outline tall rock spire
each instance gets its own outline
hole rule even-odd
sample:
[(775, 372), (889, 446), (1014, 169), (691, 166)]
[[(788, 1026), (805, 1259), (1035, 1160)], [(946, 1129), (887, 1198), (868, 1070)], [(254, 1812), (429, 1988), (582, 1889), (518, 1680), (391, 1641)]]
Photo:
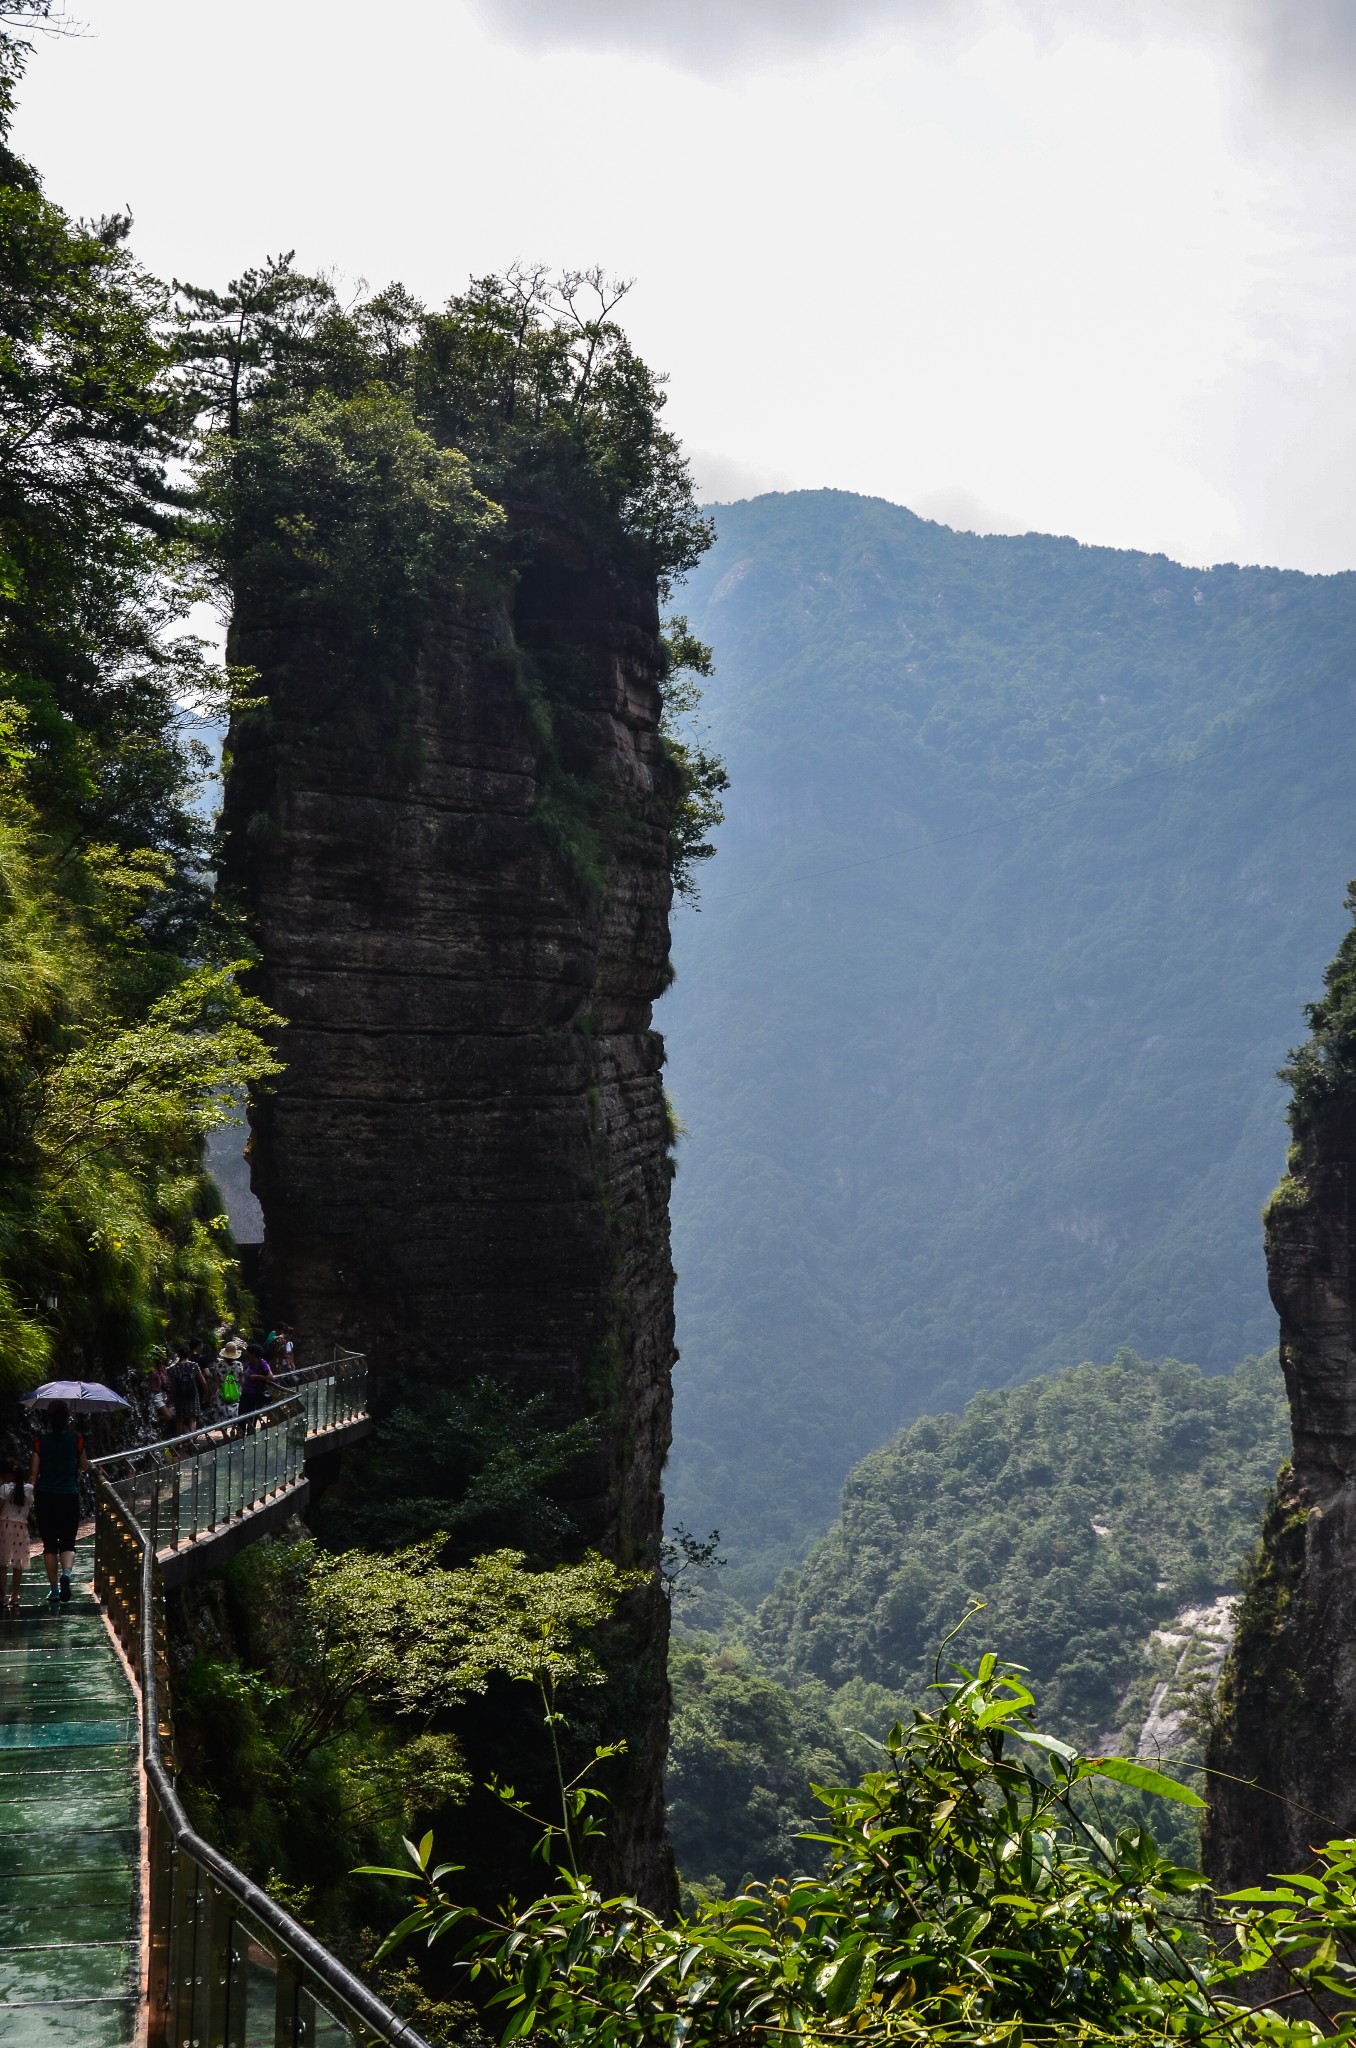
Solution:
[[(667, 1204), (671, 1170), (660, 1039), (650, 1013), (668, 971), (671, 831), (677, 780), (659, 739), (661, 652), (654, 578), (629, 571), (557, 516), (515, 514), (516, 573), (475, 601), (454, 593), (411, 662), (357, 701), (331, 653), (244, 596), (237, 605), (232, 657), (257, 669), (268, 701), (233, 731), (224, 818), (225, 874), (249, 910), (262, 955), (257, 988), (287, 1020), (284, 1075), (252, 1115), (252, 1175), (265, 1217), (264, 1292), (321, 1354), (339, 1343), (367, 1351), (375, 1373), (454, 1384), (488, 1374), (526, 1401), (544, 1393), (553, 1423), (593, 1418), (598, 1448), (576, 1464), (565, 1503), (579, 1535), (625, 1565), (657, 1565), (675, 1344)], [(667, 1724), (667, 1609), (656, 1584), (628, 1621), (629, 1790), (610, 1807), (608, 1877), (661, 1904), (672, 1885), (661, 1799)]]

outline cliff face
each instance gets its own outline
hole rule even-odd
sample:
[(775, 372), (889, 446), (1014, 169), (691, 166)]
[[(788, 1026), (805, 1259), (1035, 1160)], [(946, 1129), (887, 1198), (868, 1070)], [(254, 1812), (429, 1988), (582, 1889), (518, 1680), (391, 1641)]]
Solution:
[(1241, 1604), (1239, 1631), (1221, 1689), (1222, 1720), (1207, 1753), (1211, 1767), (1254, 1784), (1214, 1779), (1205, 1842), (1206, 1870), (1222, 1889), (1253, 1883), (1268, 1872), (1304, 1869), (1310, 1860), (1310, 1844), (1356, 1831), (1356, 1248), (1353, 1179), (1356, 1174), (1356, 1112), (1335, 1106), (1301, 1128), (1290, 1172), (1266, 1212), (1268, 1284), (1281, 1322), (1280, 1343), (1291, 1413), (1293, 1453), (1264, 1526), (1261, 1554)]
[[(266, 1220), (264, 1298), (298, 1325), (305, 1357), (327, 1356), (338, 1343), (367, 1351), (374, 1370), (451, 1383), (488, 1373), (528, 1398), (546, 1392), (552, 1420), (598, 1417), (601, 1449), (576, 1467), (568, 1508), (583, 1537), (623, 1563), (655, 1563), (662, 1522), (661, 1472), (669, 1441), (673, 1315), (667, 1208), (671, 1163), (652, 1002), (663, 986), (669, 949), (667, 839), (676, 789), (658, 737), (660, 658), (654, 584), (628, 579), (570, 530), (518, 521), (528, 564), (512, 589), (476, 604), (451, 599), (410, 666), (356, 702), (342, 654), (244, 607), (236, 615), (233, 657), (259, 669), (269, 702), (233, 732), (224, 821), (225, 873), (251, 912), (262, 957), (257, 990), (287, 1018), (285, 1074), (252, 1118), (252, 1177)], [(659, 1902), (671, 1884), (662, 1810), (667, 1608), (645, 1595), (624, 1624), (642, 1711), (630, 1737), (630, 1793), (611, 1808), (612, 1878)]]

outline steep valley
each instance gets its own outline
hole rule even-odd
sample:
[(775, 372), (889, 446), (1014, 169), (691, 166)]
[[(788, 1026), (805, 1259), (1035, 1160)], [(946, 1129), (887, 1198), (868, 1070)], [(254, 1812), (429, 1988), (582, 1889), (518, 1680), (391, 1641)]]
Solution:
[(669, 1511), (694, 1530), (721, 1529), (732, 1587), (754, 1600), (821, 1534), (853, 1462), (918, 1415), (959, 1408), (971, 1393), (1130, 1347), (1218, 1372), (1274, 1341), (1257, 1222), (1285, 1143), (1277, 1068), (1336, 938), (1350, 869), (1356, 580), (1222, 566), (1208, 572), (1050, 537), (980, 538), (932, 525), (893, 505), (834, 492), (799, 492), (716, 508), (718, 539), (679, 600), (716, 654), (705, 712), (733, 784), (700, 914), (681, 913), (674, 937), (679, 979), (656, 1013), (669, 1047), (669, 1088), (686, 1129), (673, 1201), (680, 1346)]
[[(1045, 1730), (1085, 1749), (1175, 1763), (1200, 1761), (1207, 1703), (1228, 1643), (1235, 1601), (1287, 1438), (1285, 1388), (1275, 1352), (1211, 1377), (1171, 1359), (1154, 1365), (1126, 1352), (1105, 1368), (1087, 1365), (972, 1398), (961, 1413), (924, 1417), (855, 1466), (844, 1487), (839, 1516), (799, 1570), (789, 1571), (752, 1617), (710, 1584), (678, 1619), (670, 1793), (675, 1848), (685, 1880), (711, 1890), (807, 1863), (817, 1852), (799, 1836), (816, 1825), (810, 1782), (837, 1782), (867, 1766), (892, 1721), (934, 1701), (933, 1681), (992, 1652), (1024, 1672)], [(1160, 1806), (1147, 1818), (1185, 1862), (1198, 1857), (1194, 1819)]]

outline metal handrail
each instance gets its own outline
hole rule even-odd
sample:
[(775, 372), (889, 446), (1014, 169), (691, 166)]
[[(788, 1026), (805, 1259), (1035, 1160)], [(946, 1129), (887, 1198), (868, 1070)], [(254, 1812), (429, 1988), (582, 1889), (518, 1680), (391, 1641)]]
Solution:
[(211, 1449), (227, 1441), (238, 1441), (242, 1435), (264, 1423), (274, 1424), (298, 1411), (296, 1403), (304, 1398), (304, 1389), (326, 1378), (351, 1380), (365, 1376), (366, 1360), (363, 1353), (345, 1352), (332, 1360), (269, 1377), (268, 1386), (284, 1382), (295, 1390), (291, 1396), (265, 1401), (261, 1406), (242, 1415), (226, 1417), (175, 1436), (106, 1453), (89, 1461), (92, 1471), (121, 1464), (144, 1471), (148, 1464), (165, 1463), (165, 1455), (186, 1454)]
[(121, 1463), (131, 1464), (134, 1460), (164, 1462), (156, 1454), (175, 1451), (191, 1444), (200, 1449), (208, 1449), (223, 1441), (238, 1440), (241, 1434), (264, 1422), (274, 1424), (292, 1414), (302, 1412), (299, 1398), (268, 1404), (243, 1416), (229, 1417), (177, 1436), (104, 1454), (89, 1461), (90, 1469), (95, 1471)]
[(366, 1354), (341, 1349), (333, 1359), (302, 1367), (295, 1367), (280, 1373), (273, 1373), (270, 1377), (275, 1381), (292, 1381), (307, 1380), (326, 1374), (338, 1373), (342, 1369), (366, 1365)]
[[(193, 1830), (176, 1790), (162, 1751), (162, 1737), (169, 1738), (168, 1701), (161, 1693), (160, 1672), (163, 1654), (158, 1625), (162, 1597), (157, 1575), (159, 1569), (152, 1541), (102, 1472), (98, 1476), (101, 1522), (107, 1514), (140, 1549), (138, 1614), (127, 1599), (128, 1588), (109, 1583), (113, 1575), (105, 1545), (100, 1561), (100, 1595), (107, 1599), (112, 1622), (139, 1682), (142, 1698), (142, 1759), (145, 1776), (170, 1835), (171, 1853), (184, 1855), (210, 1874), (222, 1891), (247, 1915), (270, 1932), (302, 1972), (320, 1986), (325, 2000), (341, 2004), (360, 2041), (369, 2038), (407, 2048), (429, 2048), (413, 2027), (397, 2015), (272, 1898)], [(156, 1932), (156, 1899), (151, 1902), (152, 1933)]]

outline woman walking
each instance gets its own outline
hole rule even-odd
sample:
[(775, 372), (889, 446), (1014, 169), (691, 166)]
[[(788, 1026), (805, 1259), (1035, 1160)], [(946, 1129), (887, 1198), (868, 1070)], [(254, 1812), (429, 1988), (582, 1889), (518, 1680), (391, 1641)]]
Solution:
[(271, 1397), (270, 1390), (273, 1369), (262, 1347), (256, 1343), (246, 1345), (243, 1368), (243, 1389), (239, 1412), (242, 1416), (256, 1411), (267, 1404)]
[(44, 1429), (35, 1437), (30, 1476), (46, 1574), (49, 1585), (49, 1608), (67, 1604), (71, 1596), (70, 1574), (73, 1563), (79, 1520), (79, 1475), (89, 1467), (83, 1436), (72, 1428), (67, 1403), (55, 1400), (47, 1408)]
[(22, 1576), (29, 1557), (29, 1510), (33, 1500), (33, 1487), (25, 1482), (22, 1467), (15, 1459), (6, 1462), (0, 1475), (0, 1602), (3, 1602), (5, 1575), (9, 1576), (9, 1596), (5, 1610), (12, 1619), (20, 1614)]

